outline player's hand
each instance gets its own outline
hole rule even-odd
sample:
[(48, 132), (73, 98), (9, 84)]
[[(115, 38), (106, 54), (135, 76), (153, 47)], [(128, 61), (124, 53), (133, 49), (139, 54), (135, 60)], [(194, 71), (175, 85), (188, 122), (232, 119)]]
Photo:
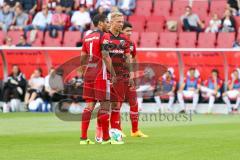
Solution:
[(112, 76), (111, 81), (113, 84), (117, 82), (117, 80), (116, 76)]
[(134, 80), (133, 79), (129, 79), (129, 86), (132, 88), (136, 87), (135, 86)]

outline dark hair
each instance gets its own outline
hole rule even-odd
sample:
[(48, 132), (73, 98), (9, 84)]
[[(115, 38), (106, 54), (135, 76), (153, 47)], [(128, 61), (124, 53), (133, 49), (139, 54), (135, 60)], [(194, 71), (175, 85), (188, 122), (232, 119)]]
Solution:
[(184, 7), (187, 9), (188, 7), (188, 9), (192, 9), (192, 7), (188, 5), (189, 6)]
[(99, 22), (104, 22), (105, 21), (107, 17), (104, 15), (100, 15), (98, 14), (94, 16), (93, 19), (93, 23), (96, 28), (99, 24)]
[(132, 28), (132, 24), (127, 21), (125, 21), (122, 29), (125, 30), (123, 29), (130, 27), (128, 28)]
[(213, 73), (217, 73), (217, 75), (219, 75), (219, 71), (216, 69), (212, 69), (211, 73), (212, 72)]
[(196, 70), (194, 69), (196, 68), (192, 67), (188, 70), (190, 71), (191, 70)]

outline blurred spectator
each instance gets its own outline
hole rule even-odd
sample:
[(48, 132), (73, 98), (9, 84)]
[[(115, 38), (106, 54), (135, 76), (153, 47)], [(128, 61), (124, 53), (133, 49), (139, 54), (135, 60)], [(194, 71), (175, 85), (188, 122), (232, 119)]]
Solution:
[(4, 4), (4, 0), (0, 0), (0, 8), (2, 8), (5, 3)]
[(198, 14), (192, 13), (192, 8), (189, 6), (188, 5), (185, 9), (185, 14), (181, 16), (181, 19), (183, 26), (184, 31), (191, 31), (202, 32), (205, 26), (204, 25), (199, 18)]
[(55, 10), (56, 7), (59, 2), (59, 0), (46, 0), (46, 4), (47, 3), (49, 9), (51, 10)]
[(221, 96), (221, 92), (220, 91), (223, 83), (221, 79), (219, 78), (219, 74), (218, 70), (214, 69), (213, 69), (211, 73), (211, 76), (206, 80), (204, 82), (200, 89), (201, 89), (202, 95), (202, 96), (204, 99), (208, 99), (209, 101), (208, 109), (208, 113), (211, 113), (214, 105), (215, 99), (220, 97)]
[(124, 15), (128, 16), (132, 15), (134, 8), (135, 10), (136, 4), (136, 0), (118, 0), (118, 4), (117, 5), (120, 10)]
[(99, 6), (97, 9), (92, 11), (91, 14), (91, 16), (92, 20), (94, 16), (97, 15), (102, 15), (103, 14), (107, 16), (107, 13), (102, 6)]
[(159, 79), (156, 91), (154, 98), (157, 104), (161, 110), (162, 114), (164, 111), (164, 109), (161, 102), (161, 99), (165, 100), (169, 100), (168, 103), (167, 109), (172, 112), (173, 110), (173, 105), (175, 97), (176, 81), (174, 80), (173, 71), (172, 69), (168, 69), (168, 71), (161, 77)]
[(10, 28), (10, 30), (23, 30), (26, 25), (27, 25), (28, 19), (29, 18), (27, 13), (23, 12), (23, 10), (21, 6), (17, 6), (15, 10), (15, 15), (13, 21), (14, 26), (13, 24)]
[[(92, 11), (94, 5), (93, 0), (76, 0), (75, 6), (76, 4), (76, 6), (80, 5), (85, 5), (88, 9), (88, 10)], [(78, 7), (74, 7), (76, 8)]]
[(47, 99), (49, 101), (57, 101), (61, 100), (63, 96), (61, 95), (61, 91), (62, 92), (64, 88), (63, 81), (62, 77), (60, 75), (56, 74), (56, 70), (53, 68), (51, 68), (49, 73), (45, 78), (45, 93), (46, 91), (45, 95), (45, 99)]
[(190, 68), (185, 79), (184, 80), (183, 84), (180, 87), (177, 96), (178, 96), (178, 100), (180, 104), (182, 111), (186, 111), (186, 109), (184, 99), (191, 100), (193, 100), (193, 105), (191, 110), (194, 112), (196, 111), (196, 109), (199, 99), (199, 93), (200, 85), (201, 81), (199, 77), (199, 72), (194, 68)]
[(19, 43), (15, 46), (20, 47), (31, 47), (31, 44), (28, 44), (27, 41), (27, 37), (23, 35), (21, 35), (19, 39)]
[(228, 0), (227, 2), (229, 6), (229, 8), (233, 11), (233, 15), (240, 15), (240, 0)]
[(49, 28), (51, 30), (63, 31), (64, 30), (66, 25), (67, 25), (68, 17), (65, 13), (62, 12), (62, 8), (61, 5), (57, 4), (55, 13), (53, 13), (51, 21), (51, 24)]
[(73, 7), (74, 9), (75, 3), (76, 0), (60, 0), (60, 4), (65, 12), (66, 13), (70, 15), (72, 15), (72, 12), (71, 14)]
[[(232, 112), (233, 112), (237, 111), (240, 104), (240, 69), (238, 69), (240, 68), (236, 69), (232, 72), (231, 76), (231, 80), (229, 80), (228, 85), (228, 92), (227, 90), (224, 94), (223, 92), (223, 100), (227, 105), (229, 113)], [(236, 101), (236, 103), (233, 107), (231, 104), (230, 100), (235, 101)]]
[(14, 12), (15, 7), (20, 5), (21, 0), (4, 0), (4, 2), (10, 6), (12, 12), (13, 10)]
[(24, 11), (33, 15), (34, 14), (36, 13), (37, 5), (37, 0), (21, 0), (20, 2), (22, 6)]
[(26, 93), (24, 101), (26, 105), (27, 105), (36, 99), (36, 98), (41, 96), (41, 93), (43, 89), (45, 82), (43, 77), (42, 76), (42, 72), (41, 68), (39, 68), (35, 70), (33, 74), (32, 74), (28, 84), (28, 88)]
[(26, 36), (26, 32), (33, 30), (38, 30), (45, 31), (50, 23), (51, 23), (52, 13), (49, 11), (47, 6), (45, 5), (42, 6), (42, 11), (38, 12), (35, 16), (33, 20), (31, 25), (26, 26), (24, 29), (25, 34)]
[(91, 24), (91, 20), (90, 15), (88, 11), (86, 11), (85, 5), (80, 5), (79, 11), (75, 11), (73, 14), (72, 18), (71, 19), (72, 26), (68, 29), (72, 31), (76, 30), (80, 30), (78, 31), (82, 32), (87, 28), (85, 27), (89, 24)]
[(5, 43), (7, 43), (3, 46), (6, 47), (15, 47), (15, 44), (14, 46), (13, 41), (11, 37), (9, 36), (8, 35), (5, 39)]
[(148, 67), (146, 67), (144, 71), (144, 73), (143, 78), (142, 76), (139, 82), (138, 81), (139, 88), (135, 91), (137, 91), (138, 97), (137, 99), (139, 108), (141, 111), (142, 107), (143, 99), (146, 98), (148, 99), (153, 97), (154, 96), (154, 92), (156, 88), (157, 82), (155, 78), (155, 74), (152, 68)]
[(3, 112), (9, 112), (10, 110), (13, 111), (19, 111), (20, 109), (20, 100), (23, 98), (26, 86), (26, 81), (25, 77), (17, 65), (13, 65), (12, 72), (9, 76), (8, 75), (7, 81), (4, 85), (3, 94), (3, 99), (4, 103), (3, 108)]
[(240, 48), (240, 38), (236, 40), (233, 45), (233, 48)]
[(111, 7), (116, 5), (116, 0), (97, 0), (97, 2), (95, 6), (97, 8), (100, 6), (102, 6), (105, 11), (110, 12), (111, 8)]
[(3, 9), (0, 10), (0, 29), (1, 29), (6, 32), (7, 32), (11, 25), (12, 24), (14, 15), (13, 12), (10, 11), (10, 7), (9, 5), (5, 5), (3, 8)]
[(214, 13), (212, 18), (209, 23), (209, 25), (206, 29), (205, 31), (207, 32), (211, 32), (214, 33), (219, 32), (219, 30), (221, 26), (221, 20), (219, 19), (217, 14), (215, 13)]
[(224, 16), (222, 20), (222, 27), (221, 31), (224, 32), (234, 32), (236, 27), (236, 25), (235, 20), (230, 11), (230, 10), (227, 9), (224, 14)]

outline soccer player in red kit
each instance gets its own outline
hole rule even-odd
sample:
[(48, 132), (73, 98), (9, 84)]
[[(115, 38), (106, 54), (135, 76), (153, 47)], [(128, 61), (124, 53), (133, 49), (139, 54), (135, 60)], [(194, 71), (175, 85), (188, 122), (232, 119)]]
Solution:
[[(112, 66), (114, 70), (116, 75), (116, 79), (114, 83), (112, 83), (111, 90), (110, 98), (112, 110), (114, 110), (118, 103), (119, 102), (123, 102), (125, 98), (125, 94), (128, 87), (129, 86), (134, 87), (133, 76), (132, 67), (130, 61), (131, 63), (130, 45), (130, 41), (128, 37), (121, 33), (123, 26), (124, 22), (124, 18), (121, 12), (112, 12), (110, 18), (110, 28), (109, 33), (105, 33), (102, 40), (102, 51), (103, 55), (112, 57), (111, 58)], [(106, 144), (111, 143), (111, 141), (109, 135), (109, 113), (106, 113), (105, 116), (106, 118), (103, 120), (101, 122), (103, 133), (103, 140), (102, 144)]]
[(101, 39), (104, 34), (104, 32), (108, 32), (109, 24), (106, 16), (102, 15), (96, 15), (93, 19), (93, 23), (96, 29), (92, 31), (93, 32), (89, 34), (84, 37), (83, 44), (82, 48), (80, 65), (83, 69), (84, 77), (83, 98), (84, 98), (87, 104), (87, 105), (82, 114), (82, 119), (80, 144), (95, 144), (87, 137), (87, 133), (91, 117), (92, 111), (93, 111), (96, 104), (97, 100), (95, 97), (95, 83), (96, 79), (101, 79), (102, 76), (103, 78), (103, 72), (101, 48)]
[[(128, 84), (124, 94), (125, 98), (128, 102), (130, 106), (130, 115), (131, 123), (132, 127), (131, 136), (136, 137), (144, 137), (144, 138), (148, 137), (148, 136), (141, 132), (138, 128), (138, 119), (139, 115), (138, 110), (137, 96), (136, 89), (135, 87), (130, 87)], [(110, 120), (111, 124), (111, 128), (115, 128), (121, 130), (121, 126), (120, 119), (121, 121), (120, 115), (120, 111), (122, 103), (123, 102), (118, 102), (118, 104), (115, 104), (115, 106), (111, 113), (111, 118)], [(122, 33), (128, 37), (130, 39), (132, 32), (132, 25), (128, 22), (124, 22)], [(131, 62), (135, 64), (134, 66), (136, 66), (136, 46), (135, 46), (134, 42), (131, 41), (130, 44)], [(122, 133), (125, 138), (125, 135), (122, 131)], [(126, 72), (128, 72), (127, 69)]]

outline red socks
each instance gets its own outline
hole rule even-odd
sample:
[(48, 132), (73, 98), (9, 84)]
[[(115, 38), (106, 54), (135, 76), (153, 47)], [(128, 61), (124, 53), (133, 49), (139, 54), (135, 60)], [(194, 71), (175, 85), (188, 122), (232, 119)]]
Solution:
[(132, 105), (130, 107), (130, 116), (132, 127), (132, 132), (134, 132), (138, 131), (138, 120), (139, 116), (138, 111), (138, 105), (136, 104)]
[(110, 139), (109, 132), (109, 116), (110, 118), (109, 113), (109, 111), (105, 109), (99, 109), (98, 114), (98, 120), (100, 123), (102, 127), (103, 135), (103, 140), (105, 141)]
[(92, 112), (93, 111), (93, 107), (86, 107), (83, 112), (82, 117), (82, 124), (81, 128), (82, 132), (81, 139), (87, 139), (87, 134), (90, 121)]
[(120, 113), (120, 109), (116, 108), (118, 109), (113, 109), (111, 113), (111, 119), (110, 120), (111, 124), (111, 128), (115, 128), (116, 129), (121, 130), (121, 124)]

